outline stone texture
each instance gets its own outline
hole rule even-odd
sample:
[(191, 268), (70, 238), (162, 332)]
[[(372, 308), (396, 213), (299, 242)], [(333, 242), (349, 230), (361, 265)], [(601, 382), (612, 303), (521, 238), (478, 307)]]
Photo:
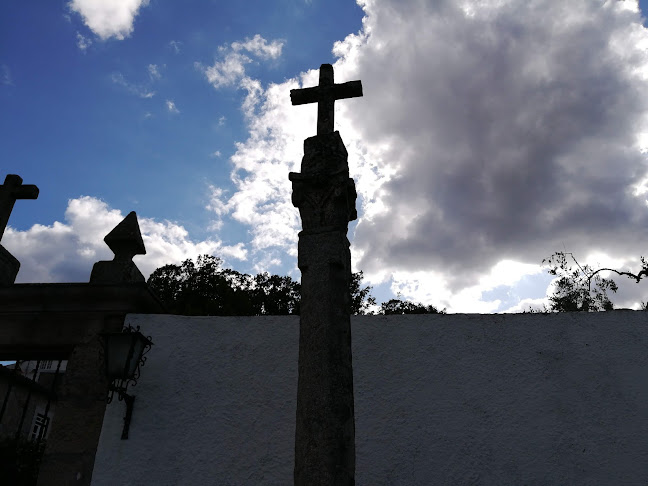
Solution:
[(101, 261), (94, 264), (91, 275), (90, 283), (144, 282), (145, 278), (131, 259), (136, 255), (146, 253), (138, 223), (136, 213), (132, 211), (103, 239), (115, 255), (113, 261)]
[(350, 486), (355, 484), (355, 434), (349, 286), (351, 275), (351, 260), (347, 236), (348, 222), (357, 218), (355, 182), (349, 176), (347, 153), (339, 133), (333, 131), (334, 100), (363, 95), (360, 81), (334, 85), (332, 65), (323, 64), (320, 69), (320, 83), (318, 87), (291, 91), (292, 104), (318, 102), (318, 117), (317, 136), (306, 139), (300, 173), (289, 173), (293, 186), (292, 203), (299, 208), (303, 230), (299, 233), (298, 265), (302, 273), (295, 444), (294, 484), (298, 486)]
[(354, 181), (349, 176), (347, 152), (338, 131), (329, 134), (311, 137), (304, 141), (304, 155), (301, 166), (302, 173), (290, 173), (289, 178), (293, 183), (292, 203), (299, 208), (303, 231), (327, 231), (334, 230), (347, 232), (348, 222), (357, 219), (357, 213), (355, 207), (356, 194)]
[(145, 283), (115, 284), (110, 285), (70, 284), (16, 284), (0, 288), (0, 355), (5, 359), (68, 359), (64, 380), (58, 390), (58, 398), (38, 480), (39, 486), (55, 486), (72, 484), (81, 486), (90, 484), (94, 463), (94, 459), (104, 416), (108, 386), (106, 380), (102, 350), (98, 338), (99, 332), (118, 332), (122, 330), (125, 316), (130, 312), (165, 312), (164, 308)]
[(298, 392), (296, 418), (295, 472), (295, 485), (353, 485), (355, 470), (355, 436), (352, 359), (351, 347), (349, 279), (351, 274), (349, 244), (345, 231), (329, 231), (318, 233), (300, 233), (298, 264), (302, 274), (298, 375)]
[(7, 250), (0, 243), (0, 286), (5, 285), (10, 285), (14, 283), (20, 267), (20, 262)]

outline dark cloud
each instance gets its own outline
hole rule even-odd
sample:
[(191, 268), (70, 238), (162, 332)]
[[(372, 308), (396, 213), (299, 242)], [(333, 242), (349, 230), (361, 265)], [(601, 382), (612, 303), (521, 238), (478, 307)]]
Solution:
[(369, 272), (388, 269), (440, 271), (448, 276), (450, 286), (457, 289), (468, 285), (502, 259), (533, 263), (565, 247), (583, 255), (596, 248), (612, 254), (636, 255), (648, 240), (648, 215), (644, 196), (633, 196), (632, 188), (647, 172), (646, 158), (637, 145), (637, 133), (645, 131), (648, 108), (648, 53), (636, 43), (648, 40), (639, 13), (623, 8), (622, 2), (548, 1), (466, 2), (472, 8), (460, 9), (455, 2), (430, 6), (431, 2), (366, 2), (365, 37), (350, 51), (344, 64), (350, 79), (362, 79), (366, 102), (355, 104), (348, 114), (367, 146), (389, 144), (379, 163), (384, 168), (397, 167), (396, 176), (384, 185), (381, 200), (388, 210), (358, 223), (353, 246), (364, 253), (357, 267)]

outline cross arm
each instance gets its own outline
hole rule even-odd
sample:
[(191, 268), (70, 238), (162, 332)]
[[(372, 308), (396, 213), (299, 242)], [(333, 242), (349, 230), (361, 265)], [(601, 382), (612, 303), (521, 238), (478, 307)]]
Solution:
[(321, 95), (319, 86), (318, 86), (308, 88), (290, 90), (290, 94), (292, 105), (299, 105), (318, 102)]
[(350, 81), (343, 83), (334, 85), (330, 87), (322, 86), (290, 90), (290, 94), (292, 105), (298, 105), (314, 103), (326, 98), (330, 97), (335, 100), (344, 99), (363, 96), (361, 81)]
[(361, 81), (357, 80), (334, 85), (333, 90), (333, 94), (335, 99), (344, 99), (363, 96), (362, 86)]
[(18, 199), (37, 199), (39, 194), (39, 188), (35, 185), (22, 185), (15, 189), (14, 188), (13, 195)]

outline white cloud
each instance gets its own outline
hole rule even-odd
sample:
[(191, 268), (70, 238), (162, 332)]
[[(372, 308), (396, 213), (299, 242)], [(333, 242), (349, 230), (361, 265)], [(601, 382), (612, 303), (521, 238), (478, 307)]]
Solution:
[(215, 218), (210, 225), (210, 230), (217, 231), (221, 229), (223, 225), (223, 217), (231, 211), (231, 207), (225, 199), (225, 191), (221, 188), (211, 185), (209, 188), (211, 193), (209, 202), (205, 208), (215, 214)]
[(13, 86), (13, 82), (10, 67), (4, 64), (3, 64), (1, 65), (0, 66), (0, 84), (6, 85), (9, 86)]
[[(640, 74), (648, 65), (646, 51), (636, 47), (647, 37), (638, 14), (616, 8), (617, 2), (602, 4), (587, 2), (504, 2), (468, 2), (470, 16), (450, 4), (429, 5), (407, 2), (408, 8), (393, 9), (388, 3), (366, 2), (364, 32), (336, 45), (336, 53), (342, 57), (338, 65), (364, 81), (366, 98), (380, 99), (379, 103), (360, 103), (348, 114), (367, 146), (390, 139), (391, 149), (380, 156), (379, 164), (398, 168), (395, 176), (381, 185), (383, 212), (358, 224), (354, 245), (363, 255), (357, 264), (369, 274), (394, 270), (406, 273), (439, 271), (446, 280), (445, 286), (454, 297), (475, 286), (485, 289), (480, 277), (504, 258), (533, 264), (565, 246), (583, 255), (596, 248), (619, 254), (640, 254), (640, 247), (629, 242), (645, 240), (645, 203), (628, 192), (636, 177), (646, 173), (646, 160), (635, 143), (637, 131), (645, 130), (648, 89)], [(407, 32), (420, 33), (415, 40)]]
[(111, 78), (114, 83), (123, 87), (129, 92), (138, 96), (142, 98), (152, 98), (155, 94), (155, 92), (150, 90), (143, 86), (132, 83), (126, 80), (124, 76), (118, 72), (112, 74)]
[(77, 46), (81, 51), (85, 52), (87, 48), (91, 45), (92, 45), (92, 40), (82, 35), (81, 33), (77, 32), (76, 34), (77, 42)]
[(166, 100), (166, 106), (169, 112), (172, 113), (176, 114), (180, 112), (179, 111), (176, 106), (174, 102), (171, 100)]
[(172, 39), (169, 43), (169, 47), (177, 54), (181, 51), (180, 47), (182, 44), (182, 42), (173, 40)]
[[(112, 209), (103, 201), (88, 196), (70, 200), (65, 215), (66, 223), (56, 222), (50, 226), (35, 225), (26, 231), (18, 231), (9, 227), (3, 238), (3, 245), (22, 263), (17, 282), (88, 282), (93, 263), (100, 260), (110, 260), (114, 257), (102, 239), (126, 216), (118, 210)], [(247, 259), (247, 252), (243, 244), (223, 245), (218, 239), (195, 242), (189, 240), (187, 231), (181, 226), (167, 221), (160, 222), (138, 215), (139, 223), (147, 253), (133, 259), (145, 277), (158, 267), (170, 263), (178, 263), (189, 258), (193, 259), (202, 254), (215, 254), (227, 261)]]
[(231, 86), (247, 79), (245, 66), (252, 62), (252, 58), (240, 51), (245, 51), (262, 59), (277, 59), (281, 54), (283, 41), (279, 40), (274, 40), (269, 42), (258, 34), (251, 39), (247, 39), (243, 42), (233, 42), (229, 49), (223, 46), (218, 50), (225, 55), (223, 61), (215, 61), (212, 66), (205, 67), (199, 62), (194, 63), (195, 67), (205, 74), (208, 81), (216, 88)]
[(235, 42), (231, 44), (231, 48), (236, 52), (241, 50), (245, 50), (263, 59), (276, 59), (280, 56), (284, 42), (283, 40), (274, 40), (269, 43), (257, 33), (252, 39), (246, 38), (244, 42)]
[(212, 152), (211, 157), (218, 158), (222, 157), (221, 156), (221, 152), (219, 150), (215, 150), (217, 151)]
[(117, 39), (122, 40), (133, 32), (133, 27), (134, 21), (141, 7), (148, 5), (149, 0), (73, 0), (68, 3), (68, 7), (73, 11), (81, 15), (86, 26), (101, 39), (105, 40), (113, 37)]
[(230, 86), (238, 82), (245, 74), (245, 64), (251, 62), (251, 59), (245, 55), (235, 52), (231, 52), (226, 56), (224, 60), (220, 62), (216, 62), (211, 66), (205, 68), (199, 63), (195, 63), (195, 67), (203, 71), (208, 81), (216, 88)]
[(316, 125), (312, 114), (290, 109), (289, 89), (297, 87), (297, 82), (293, 80), (279, 85), (272, 84), (264, 90), (259, 81), (244, 77), (242, 84), (248, 93), (243, 102), (243, 109), (250, 128), (250, 136), (246, 142), (238, 143), (236, 154), (230, 159), (233, 166), (232, 179), (237, 191), (228, 198), (222, 189), (213, 187), (210, 208), (216, 215), (218, 225), (223, 215), (227, 214), (235, 221), (249, 226), (252, 237), (252, 257), (256, 271), (270, 271), (287, 257), (292, 259), (296, 254), (297, 235), (299, 223), (298, 212), (290, 203), (291, 187), (287, 172), (298, 170), (302, 140), (310, 134), (308, 130)]
[(150, 64), (148, 65), (148, 69), (149, 75), (151, 80), (157, 80), (161, 78), (161, 74), (157, 65), (155, 64)]
[[(334, 45), (336, 82), (362, 79), (365, 98), (336, 102), (336, 123), (349, 152), (349, 163), (359, 193), (360, 220), (351, 238), (354, 264), (371, 282), (390, 281), (404, 296), (436, 305), (447, 301), (450, 310), (493, 311), (505, 303), (495, 290), (508, 287), (525, 275), (537, 275), (541, 259), (563, 248), (582, 256), (596, 250), (616, 258), (638, 258), (648, 237), (648, 218), (645, 195), (635, 195), (640, 180), (648, 174), (648, 162), (638, 143), (638, 133), (648, 133), (648, 49), (648, 35), (637, 9), (622, 8), (618, 2), (562, 1), (527, 2), (523, 0), (447, 2), (364, 0), (363, 30)], [(290, 106), (289, 89), (317, 85), (317, 70), (302, 74), (299, 79), (265, 86), (245, 75), (243, 61), (231, 81), (222, 65), (216, 64), (210, 83), (217, 87), (238, 81), (248, 93), (242, 105), (251, 132), (232, 157), (235, 190), (225, 203), (234, 219), (251, 227), (253, 260), (260, 263), (295, 255), (298, 212), (290, 203), (288, 172), (298, 170), (303, 138), (315, 134), (315, 105)], [(502, 261), (515, 261), (519, 267), (509, 267)], [(229, 53), (242, 55), (243, 47)]]
[(536, 299), (527, 298), (521, 300), (514, 306), (504, 311), (505, 313), (509, 313), (536, 312), (542, 312), (546, 311), (549, 307), (549, 303), (548, 299), (544, 298), (540, 298)]

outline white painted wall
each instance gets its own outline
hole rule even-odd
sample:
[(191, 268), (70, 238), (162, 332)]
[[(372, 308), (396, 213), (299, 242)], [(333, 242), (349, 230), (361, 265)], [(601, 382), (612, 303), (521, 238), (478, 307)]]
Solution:
[[(648, 312), (616, 311), (608, 313), (580, 314), (373, 316), (352, 318), (353, 355), (356, 415), (356, 485), (361, 486), (398, 485), (498, 485), (509, 484), (648, 485)], [(261, 317), (245, 318), (130, 315), (126, 321), (153, 337), (154, 345), (134, 393), (137, 397), (128, 441), (120, 441), (124, 403), (116, 401), (108, 406), (95, 463), (92, 486), (145, 485), (292, 485), (299, 319), (291, 317)]]

